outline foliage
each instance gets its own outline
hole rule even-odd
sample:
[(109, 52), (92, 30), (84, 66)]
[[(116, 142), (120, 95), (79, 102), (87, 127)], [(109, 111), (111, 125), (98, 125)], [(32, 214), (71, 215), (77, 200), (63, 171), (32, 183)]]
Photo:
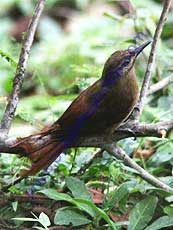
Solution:
[(33, 227), (36, 229), (44, 230), (42, 229), (48, 230), (48, 225), (49, 227), (51, 223), (50, 222), (49, 218), (46, 214), (42, 212), (42, 214), (41, 212), (38, 218), (33, 212), (32, 215), (36, 218), (13, 218), (14, 220), (25, 221), (39, 222), (44, 228), (38, 227)]

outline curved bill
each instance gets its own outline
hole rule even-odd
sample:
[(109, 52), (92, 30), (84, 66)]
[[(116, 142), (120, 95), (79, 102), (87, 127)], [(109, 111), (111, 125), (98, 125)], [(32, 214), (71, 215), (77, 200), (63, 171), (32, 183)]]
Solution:
[(151, 42), (152, 41), (148, 41), (146, 42), (135, 49), (135, 52), (136, 56), (140, 54), (138, 53), (141, 53), (145, 47), (147, 47)]

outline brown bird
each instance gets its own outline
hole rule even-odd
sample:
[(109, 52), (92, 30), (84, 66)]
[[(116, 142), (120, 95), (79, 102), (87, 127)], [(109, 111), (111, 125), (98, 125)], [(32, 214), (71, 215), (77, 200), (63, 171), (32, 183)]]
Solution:
[[(133, 50), (116, 51), (109, 57), (104, 66), (102, 77), (91, 86), (82, 92), (71, 104), (61, 117), (50, 127), (38, 133), (25, 138), (20, 138), (17, 143), (13, 146), (21, 151), (26, 156), (30, 158), (32, 162), (31, 168), (27, 171), (22, 172), (21, 178), (35, 174), (41, 170), (47, 168), (65, 149), (70, 148), (75, 141), (80, 137), (88, 137), (94, 134), (99, 134), (103, 132), (109, 134), (119, 127), (122, 122), (126, 119), (132, 111), (138, 99), (138, 86), (134, 69), (134, 65), (137, 55), (151, 42), (147, 42)], [(30, 140), (37, 136), (41, 137), (51, 135), (51, 137), (46, 144), (40, 146), (39, 148), (32, 144)]]

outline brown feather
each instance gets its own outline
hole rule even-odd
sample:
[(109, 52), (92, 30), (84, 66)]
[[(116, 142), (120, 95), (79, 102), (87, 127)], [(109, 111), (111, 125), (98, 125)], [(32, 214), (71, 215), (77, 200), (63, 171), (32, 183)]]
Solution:
[[(117, 128), (129, 115), (134, 107), (138, 97), (138, 86), (134, 70), (134, 65), (137, 55), (150, 43), (147, 43), (138, 48), (138, 53), (129, 53), (128, 50), (122, 51), (118, 51), (111, 55), (105, 64), (101, 79), (97, 81), (91, 86), (81, 93), (71, 104), (61, 117), (50, 127), (43, 130), (39, 133), (18, 140), (14, 146), (21, 150), (23, 154), (31, 159), (32, 165), (30, 169), (22, 173), (22, 177), (35, 174), (41, 170), (46, 168), (60, 155), (62, 151), (71, 146), (72, 141), (77, 140), (80, 136), (86, 137), (94, 134), (98, 134), (105, 132), (111, 133), (113, 129)], [(48, 135), (52, 136), (45, 145), (41, 144), (38, 146), (37, 142), (42, 138)], [(121, 73), (118, 77), (115, 75), (117, 68), (121, 69)], [(78, 123), (79, 118), (86, 114), (89, 116), (85, 117)], [(99, 95), (99, 99), (97, 103), (94, 102), (96, 95)], [(35, 137), (35, 143), (32, 141)]]

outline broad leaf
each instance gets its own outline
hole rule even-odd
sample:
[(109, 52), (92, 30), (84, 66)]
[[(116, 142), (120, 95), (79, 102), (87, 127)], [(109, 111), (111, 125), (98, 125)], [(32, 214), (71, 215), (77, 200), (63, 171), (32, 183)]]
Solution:
[(166, 143), (157, 148), (157, 149), (154, 155), (148, 160), (147, 164), (150, 166), (155, 167), (161, 165), (159, 164), (164, 164), (171, 161), (173, 158), (173, 152), (171, 150), (173, 147), (173, 146), (172, 142), (166, 142)]
[(109, 199), (108, 204), (109, 209), (113, 208), (114, 207), (116, 203), (120, 202), (135, 186), (136, 184), (136, 182), (126, 182), (124, 183), (117, 188), (112, 194), (111, 198)]
[(44, 189), (46, 190), (38, 191), (41, 193), (45, 195), (51, 199), (59, 201), (67, 201), (71, 202), (72, 200), (72, 199), (69, 195), (64, 193), (60, 193), (53, 189)]
[(170, 206), (167, 206), (163, 209), (164, 213), (168, 215), (168, 216), (172, 216), (173, 218), (173, 206), (172, 205), (168, 205)]
[(14, 201), (16, 202), (12, 202), (12, 206), (14, 211), (16, 212), (17, 210), (18, 205), (18, 201)]
[(164, 216), (162, 217), (161, 217), (155, 221), (149, 226), (144, 230), (157, 230), (167, 227), (173, 226), (173, 218), (169, 216)]
[[(66, 184), (67, 186), (70, 190), (75, 198), (77, 198), (91, 201), (92, 203), (93, 201), (91, 195), (88, 191), (83, 181), (80, 181), (79, 179), (72, 177), (67, 177), (66, 180)], [(77, 206), (79, 207), (80, 205), (80, 209), (84, 210), (93, 217), (97, 215), (96, 214), (93, 209), (93, 208), (87, 205), (88, 204), (81, 203), (81, 204)]]
[(99, 208), (93, 203), (90, 201), (82, 199), (77, 199), (76, 197), (75, 201), (79, 204), (86, 204), (92, 208), (97, 214), (98, 215), (104, 219), (109, 225), (113, 230), (116, 230), (117, 229), (115, 225), (109, 217), (106, 212)]
[(79, 198), (88, 200), (92, 201), (92, 199), (91, 195), (88, 191), (83, 181), (80, 180), (76, 178), (72, 177), (67, 177), (66, 180), (66, 184), (67, 186), (70, 190), (75, 198)]
[(60, 193), (53, 189), (44, 189), (46, 190), (39, 191), (39, 192), (44, 194), (51, 199), (59, 201), (65, 201), (70, 203), (76, 206), (81, 210), (85, 211), (86, 212), (91, 216), (94, 217), (96, 215), (94, 210), (89, 206), (86, 204), (82, 203), (82, 204), (75, 201), (75, 199), (64, 193)]
[(140, 202), (136, 204), (136, 205), (132, 210), (129, 217), (129, 221), (130, 223), (128, 227), (128, 230), (143, 230), (144, 228), (147, 224), (152, 218), (153, 215), (158, 201), (157, 197), (149, 196)]
[(43, 226), (47, 226), (46, 227), (51, 225), (49, 218), (45, 213), (41, 212), (41, 214), (39, 216), (39, 221)]
[(54, 221), (55, 224), (58, 225), (68, 225), (77, 226), (89, 224), (92, 221), (88, 219), (82, 214), (77, 210), (72, 208), (60, 208), (62, 209), (58, 209), (55, 216)]

